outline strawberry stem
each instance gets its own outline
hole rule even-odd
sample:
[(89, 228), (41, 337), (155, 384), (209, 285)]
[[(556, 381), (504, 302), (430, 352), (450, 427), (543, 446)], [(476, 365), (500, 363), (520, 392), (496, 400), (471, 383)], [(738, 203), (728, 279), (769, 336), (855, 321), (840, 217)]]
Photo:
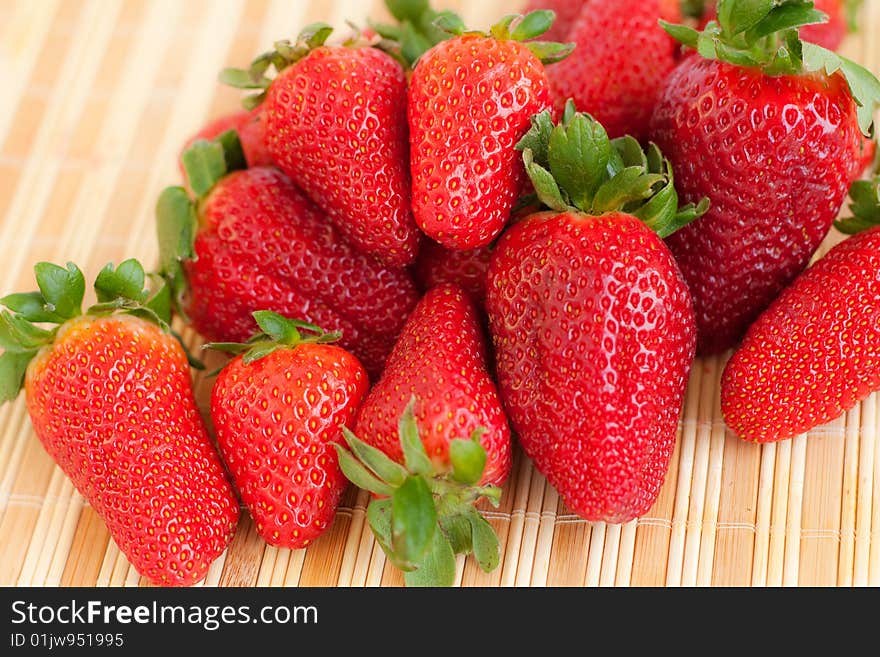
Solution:
[(484, 498), (497, 507), (502, 491), (496, 486), (477, 486), (486, 466), (487, 455), (479, 440), (485, 429), (477, 429), (469, 439), (455, 439), (450, 445), (451, 471), (440, 471), (431, 463), (420, 437), (414, 413), (415, 398), (413, 396), (399, 421), (399, 435), (404, 457), (403, 465), (392, 460), (381, 451), (363, 442), (347, 429), (343, 429), (346, 445), (335, 444), (341, 469), (353, 484), (382, 497), (372, 500), (367, 510), (368, 521), (377, 541), (393, 565), (404, 572), (404, 578), (408, 586), (452, 586), (455, 575), (455, 555), (472, 553), (482, 569), (488, 573), (496, 568), (500, 560), (498, 539), (492, 527), (473, 505)]
[(327, 332), (315, 325), (286, 317), (274, 312), (263, 310), (251, 313), (261, 331), (254, 334), (246, 343), (208, 343), (203, 345), (203, 349), (211, 349), (233, 354), (244, 354), (244, 362), (248, 364), (265, 357), (281, 348), (292, 348), (305, 343), (322, 344), (336, 342), (342, 337), (341, 332)]
[(704, 214), (708, 208), (708, 199), (704, 199), (696, 206), (692, 204), (680, 207), (671, 165), (653, 143), (645, 151), (634, 138), (627, 136), (611, 140), (602, 125), (587, 114), (576, 112), (572, 101), (568, 101), (562, 120), (557, 126), (553, 122), (549, 110), (532, 117), (532, 128), (515, 147), (523, 152), (524, 165), (540, 201), (550, 209), (561, 212), (576, 211), (597, 215), (619, 211), (629, 213), (641, 220), (661, 237), (666, 237)]

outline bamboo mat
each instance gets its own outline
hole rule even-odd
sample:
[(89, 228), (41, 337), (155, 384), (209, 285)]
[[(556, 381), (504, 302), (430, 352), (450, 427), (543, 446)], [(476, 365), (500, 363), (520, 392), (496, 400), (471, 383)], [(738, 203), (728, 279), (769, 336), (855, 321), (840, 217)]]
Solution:
[[(380, 0), (0, 0), (0, 254), (0, 293), (33, 289), (32, 264), (39, 260), (79, 262), (90, 281), (105, 263), (133, 256), (148, 264), (156, 260), (153, 207), (161, 188), (177, 182), (176, 156), (180, 146), (206, 119), (237, 107), (238, 93), (216, 84), (216, 74), (223, 66), (242, 66), (277, 39), (294, 36), (302, 25), (321, 19), (342, 28), (346, 18), (383, 17)], [(794, 440), (761, 447), (742, 442), (726, 430), (719, 411), (718, 384), (724, 358), (698, 360), (689, 385), (676, 452), (661, 497), (646, 517), (622, 526), (588, 523), (571, 514), (527, 460), (518, 455), (500, 507), (488, 514), (502, 541), (502, 564), (493, 574), (483, 574), (472, 561), (459, 560), (459, 586), (880, 586), (880, 420), (877, 394), (838, 420)], [(111, 541), (104, 525), (42, 449), (32, 433), (22, 399), (0, 408), (0, 586), (132, 586), (145, 584)], [(234, 541), (203, 582), (208, 586), (351, 586), (402, 585), (402, 579), (386, 562), (365, 524), (366, 493), (349, 490), (333, 527), (307, 550), (291, 551), (266, 547), (245, 513)], [(880, 72), (880, 0), (867, 0), (863, 9), (863, 31), (846, 42), (845, 54)], [(441, 3), (462, 13), (468, 25), (483, 27), (519, 6), (510, 0)], [(197, 397), (206, 405), (210, 382), (197, 379)], [(841, 238), (834, 233), (820, 252)], [(198, 337), (184, 333), (194, 346)]]

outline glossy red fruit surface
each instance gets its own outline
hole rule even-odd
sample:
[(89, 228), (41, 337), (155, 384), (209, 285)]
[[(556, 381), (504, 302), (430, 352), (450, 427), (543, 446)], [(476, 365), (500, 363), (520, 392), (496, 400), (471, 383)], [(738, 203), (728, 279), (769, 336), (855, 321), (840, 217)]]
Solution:
[(188, 586), (204, 578), (211, 563), (221, 554), (232, 538), (240, 508), (193, 397), (190, 368), (183, 350), (174, 337), (140, 318), (119, 315), (97, 318), (85, 316), (69, 321), (61, 327), (53, 345), (45, 348), (29, 365), (25, 385), (28, 411), (35, 432), (44, 447), (107, 526), (116, 544), (137, 570), (154, 584), (168, 586)]
[(406, 78), (402, 66), (386, 53), (370, 46), (357, 48), (322, 46), (282, 71), (273, 81), (263, 106), (266, 128), (266, 145), (274, 161), (328, 216), (342, 233), (361, 250), (378, 258), (388, 266), (401, 267), (413, 263), (421, 237), (411, 212), (408, 143), (406, 121), (407, 95)]
[(369, 387), (368, 375), (356, 358), (340, 347), (324, 344), (300, 344), (293, 348), (281, 348), (251, 363), (238, 356), (221, 371), (212, 390), (211, 411), (221, 452), (261, 537), (273, 546), (295, 549), (307, 546), (331, 525), (347, 481), (340, 469), (332, 443), (342, 440), (342, 426), (352, 427), (359, 407)]
[(380, 449), (393, 459), (402, 461), (403, 457), (398, 430), (398, 421), (413, 395), (416, 399), (414, 411), (421, 438), (428, 455), (441, 472), (449, 467), (449, 444), (454, 439), (468, 439), (479, 426), (488, 430), (479, 440), (487, 454), (487, 461), (480, 484), (501, 484), (507, 479), (511, 465), (511, 439), (509, 427), (494, 383), (486, 366), (486, 345), (475, 307), (465, 291), (453, 285), (441, 285), (428, 292), (410, 316), (390, 356), (382, 377), (373, 387), (360, 412), (355, 433), (361, 440)]
[(721, 406), (726, 423), (738, 435), (748, 441), (763, 443), (790, 438), (837, 418), (880, 387), (880, 228), (874, 228), (847, 239), (833, 248), (798, 278), (751, 326), (740, 347), (727, 363), (722, 377)]
[(804, 269), (831, 226), (844, 201), (856, 165), (855, 156), (859, 130), (855, 105), (844, 79), (838, 76), (810, 75), (769, 77), (757, 69), (748, 69), (691, 56), (676, 69), (668, 81), (652, 119), (651, 137), (673, 164), (678, 192), (686, 203), (708, 197), (712, 205), (704, 217), (667, 238), (693, 296), (699, 335), (699, 352), (713, 353), (732, 347), (762, 310)]
[(590, 114), (603, 125), (612, 138), (629, 134), (640, 140), (645, 139), (651, 114), (661, 92), (663, 83), (677, 63), (678, 44), (657, 24), (660, 18), (676, 23), (682, 18), (676, 3), (674, 12), (670, 15), (668, 6), (660, 0), (597, 0), (588, 2), (565, 37), (576, 44), (574, 54), (547, 69), (557, 109), (561, 111), (567, 101), (572, 98), (577, 109)]
[(232, 173), (222, 179), (200, 206), (200, 227), (193, 246), (197, 257), (184, 263), (190, 289), (185, 308), (195, 328), (213, 342), (245, 342), (257, 328), (250, 314), (256, 310), (269, 310), (315, 324), (329, 331), (343, 331), (341, 345), (351, 350), (372, 374), (379, 374), (406, 318), (420, 297), (410, 274), (406, 270), (388, 269), (347, 242), (321, 211), (283, 173), (273, 168), (253, 168)]
[(487, 308), (496, 352), (499, 388), (513, 428), (523, 448), (573, 512), (590, 521), (624, 522), (648, 512), (664, 480), (675, 443), (683, 396), (694, 353), (695, 333), (693, 314), (687, 288), (667, 247), (650, 229), (629, 214), (614, 213), (595, 217), (582, 214), (546, 212), (536, 215), (510, 228), (497, 244), (489, 270)]
[(413, 210), (417, 223), (426, 234), (447, 248), (469, 250), (488, 245), (503, 229), (526, 180), (520, 154), (513, 148), (530, 127), (530, 117), (551, 105), (550, 93), (544, 65), (522, 42), (467, 34), (441, 42), (422, 56), (412, 75), (409, 92), (408, 116), (410, 131)]

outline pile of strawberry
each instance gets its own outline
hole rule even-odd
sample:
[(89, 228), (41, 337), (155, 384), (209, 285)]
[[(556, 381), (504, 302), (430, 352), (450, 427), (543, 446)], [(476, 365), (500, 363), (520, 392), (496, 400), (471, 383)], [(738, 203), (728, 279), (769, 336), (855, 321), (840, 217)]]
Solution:
[[(458, 17), (419, 0), (387, 0), (396, 24), (376, 24), (338, 41), (327, 24), (310, 25), (294, 41), (279, 41), (245, 70), (224, 70), (221, 81), (250, 91), (243, 110), (206, 125), (184, 148), (179, 162), (185, 185), (166, 188), (156, 203), (160, 262), (154, 274), (132, 259), (100, 271), (93, 285), (97, 302), (83, 312), (86, 281), (76, 265), (36, 264), (37, 292), (6, 295), (0, 325), (0, 400), (12, 400), (24, 386), (31, 422), (41, 442), (107, 524), (114, 539), (141, 574), (160, 585), (189, 585), (202, 579), (234, 535), (243, 502), (267, 544), (305, 548), (328, 528), (349, 482), (375, 494), (366, 514), (379, 544), (410, 585), (450, 585), (455, 578), (455, 555), (471, 553), (486, 572), (499, 564), (499, 543), (478, 502), (498, 503), (516, 442), (575, 512), (588, 521), (627, 522), (650, 511), (669, 468), (690, 369), (697, 355), (734, 351), (723, 373), (721, 403), (727, 425), (744, 440), (767, 442), (789, 438), (837, 417), (880, 386), (880, 177), (860, 179), (874, 158), (873, 112), (880, 99), (880, 83), (871, 73), (814, 42), (836, 47), (846, 30), (842, 5), (802, 0), (719, 0), (717, 7), (675, 0), (536, 1), (527, 15), (509, 15), (485, 33), (468, 31)], [(191, 367), (200, 365), (171, 327), (187, 323), (229, 358), (214, 375), (209, 418), (201, 416), (192, 393)], [(850, 193), (853, 217), (836, 225), (852, 236), (807, 269)]]

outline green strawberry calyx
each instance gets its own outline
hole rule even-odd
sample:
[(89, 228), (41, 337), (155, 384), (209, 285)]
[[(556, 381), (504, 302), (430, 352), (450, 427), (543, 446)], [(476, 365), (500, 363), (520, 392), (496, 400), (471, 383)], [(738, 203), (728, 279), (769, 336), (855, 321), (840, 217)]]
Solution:
[(704, 214), (710, 203), (704, 198), (698, 205), (690, 204), (680, 207), (671, 165), (656, 145), (650, 144), (646, 152), (633, 137), (627, 136), (611, 140), (600, 123), (587, 114), (576, 111), (573, 102), (569, 101), (566, 105), (561, 123), (554, 125), (549, 109), (532, 117), (532, 127), (515, 147), (522, 152), (525, 166), (539, 200), (550, 209), (561, 212), (574, 211), (595, 215), (623, 211), (638, 218), (663, 239)]
[(717, 20), (710, 21), (702, 32), (686, 25), (671, 24), (661, 20), (661, 25), (671, 36), (684, 45), (695, 49), (704, 58), (723, 61), (737, 66), (762, 69), (767, 75), (776, 76), (823, 72), (829, 76), (838, 72), (842, 74), (858, 107), (859, 125), (865, 135), (871, 134), (874, 111), (880, 102), (880, 82), (870, 71), (846, 58), (815, 44), (802, 41), (798, 29), (806, 25), (828, 22), (828, 15), (815, 9), (812, 0), (719, 0)]
[(433, 46), (452, 37), (451, 33), (438, 26), (438, 20), (449, 21), (461, 20), (450, 10), (438, 11), (431, 7), (429, 0), (385, 0), (385, 6), (397, 23), (392, 23), (368, 21), (368, 26), (384, 39), (380, 46), (388, 52), (395, 55), (407, 66), (412, 68), (421, 56)]
[(849, 194), (851, 201), (849, 207), (852, 216), (836, 221), (833, 225), (841, 232), (850, 236), (880, 225), (880, 175), (876, 175), (870, 179), (860, 180), (852, 183)]
[(276, 75), (306, 56), (313, 50), (324, 45), (334, 30), (328, 23), (317, 22), (304, 27), (293, 43), (289, 40), (280, 40), (275, 42), (272, 49), (261, 54), (255, 58), (247, 69), (225, 68), (219, 73), (219, 82), (243, 90), (251, 90), (255, 92), (243, 98), (242, 104), (249, 111), (262, 103), (273, 80), (268, 74), (273, 67)]
[(183, 263), (196, 259), (194, 243), (198, 227), (198, 206), (222, 178), (233, 171), (246, 168), (246, 162), (238, 136), (233, 129), (212, 140), (196, 140), (182, 155), (183, 164), (189, 186), (196, 198), (192, 198), (183, 186), (168, 186), (159, 196), (156, 207), (156, 227), (159, 250), (159, 272), (169, 286), (174, 311), (186, 320), (186, 315), (183, 309), (183, 300), (188, 288)]
[(337, 342), (342, 336), (341, 332), (327, 332), (315, 325), (289, 318), (271, 311), (262, 310), (251, 313), (260, 330), (245, 343), (207, 343), (202, 347), (237, 355), (241, 354), (245, 364), (250, 364), (280, 349), (296, 347), (301, 344), (323, 344)]
[(170, 292), (161, 277), (150, 275), (153, 290), (146, 289), (147, 275), (138, 260), (130, 259), (122, 262), (115, 268), (111, 262), (100, 271), (93, 284), (97, 302), (83, 312), (82, 307), (85, 294), (85, 279), (79, 267), (72, 263), (63, 266), (47, 262), (39, 262), (33, 267), (38, 291), (11, 294), (0, 298), (0, 343), (4, 351), (0, 358), (0, 404), (15, 399), (21, 390), (27, 366), (41, 349), (52, 344), (60, 327), (69, 321), (85, 315), (95, 317), (126, 313), (145, 319), (170, 332)]
[(452, 440), (449, 450), (450, 469), (440, 470), (429, 458), (420, 437), (414, 413), (415, 401), (413, 396), (399, 421), (399, 433), (404, 459), (403, 465), (391, 459), (380, 450), (361, 441), (349, 429), (342, 429), (347, 446), (335, 442), (341, 470), (352, 483), (376, 495), (367, 507), (367, 518), (373, 534), (391, 563), (403, 572), (407, 586), (451, 586), (455, 579), (455, 554), (473, 554), (483, 572), (492, 572), (500, 562), (499, 542), (494, 530), (474, 504), (484, 498), (497, 507), (500, 501), (501, 489), (493, 485), (479, 485), (487, 460), (486, 451), (479, 442), (486, 429), (477, 429), (469, 438)]

